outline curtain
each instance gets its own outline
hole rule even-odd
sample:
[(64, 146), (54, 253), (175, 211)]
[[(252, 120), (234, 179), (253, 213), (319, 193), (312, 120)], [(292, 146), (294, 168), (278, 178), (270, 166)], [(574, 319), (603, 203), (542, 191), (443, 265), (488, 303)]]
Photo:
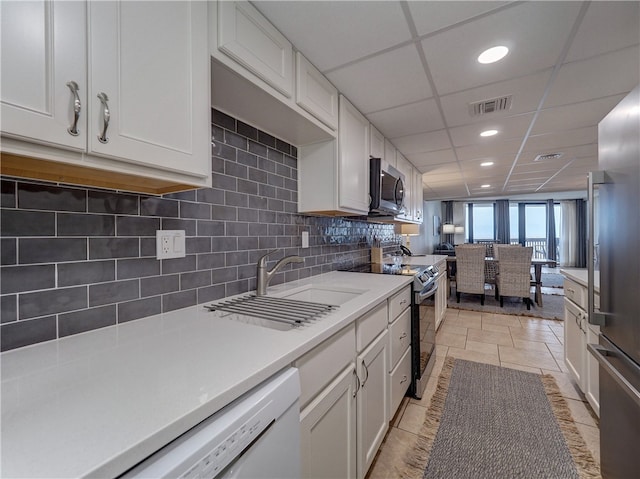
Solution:
[(575, 200), (576, 206), (577, 229), (576, 233), (576, 261), (575, 266), (579, 268), (587, 268), (587, 205), (586, 200), (580, 199)]
[(547, 201), (547, 236), (546, 240), (547, 244), (547, 258), (554, 260), (557, 260), (556, 254), (557, 246), (555, 226), (554, 201), (555, 200), (551, 199)]
[(509, 205), (509, 200), (504, 199), (502, 200), (496, 200), (494, 206), (495, 228), (495, 238), (497, 243), (506, 244), (510, 244), (510, 228)]
[[(442, 201), (442, 216), (443, 218), (442, 225), (447, 224), (454, 224), (453, 217), (453, 201)], [(443, 241), (447, 243), (454, 244), (454, 234), (443, 234)]]
[(560, 201), (561, 207), (561, 213), (560, 250), (560, 266), (569, 267), (576, 267), (577, 254), (577, 228), (578, 224), (577, 220), (576, 201), (573, 200)]

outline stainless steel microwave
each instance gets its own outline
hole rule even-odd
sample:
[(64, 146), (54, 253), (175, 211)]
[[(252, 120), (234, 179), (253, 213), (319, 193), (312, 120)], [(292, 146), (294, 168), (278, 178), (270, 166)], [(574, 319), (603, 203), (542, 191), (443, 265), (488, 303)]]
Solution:
[(369, 216), (395, 216), (404, 213), (404, 175), (391, 165), (379, 158), (370, 158), (370, 206)]

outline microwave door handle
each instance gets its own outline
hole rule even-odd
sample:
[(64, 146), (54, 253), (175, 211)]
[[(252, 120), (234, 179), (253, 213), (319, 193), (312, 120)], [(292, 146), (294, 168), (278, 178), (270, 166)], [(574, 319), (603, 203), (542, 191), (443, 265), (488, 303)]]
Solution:
[(395, 200), (396, 204), (401, 207), (403, 206), (404, 198), (404, 186), (401, 178), (397, 178), (394, 191)]

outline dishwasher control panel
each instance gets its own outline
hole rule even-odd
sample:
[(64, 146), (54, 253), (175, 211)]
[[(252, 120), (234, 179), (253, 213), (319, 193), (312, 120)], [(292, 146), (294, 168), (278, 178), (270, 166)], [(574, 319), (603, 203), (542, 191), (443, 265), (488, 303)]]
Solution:
[(179, 476), (179, 479), (195, 479), (215, 477), (247, 448), (253, 442), (259, 438), (263, 431), (273, 423), (275, 419), (272, 413), (267, 405), (255, 414), (220, 442), (212, 446), (204, 456), (183, 474)]

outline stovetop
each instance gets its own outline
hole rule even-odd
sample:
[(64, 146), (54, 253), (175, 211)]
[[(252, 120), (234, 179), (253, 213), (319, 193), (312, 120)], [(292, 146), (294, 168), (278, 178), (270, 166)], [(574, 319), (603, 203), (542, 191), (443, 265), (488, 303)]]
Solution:
[(366, 263), (346, 269), (342, 269), (341, 271), (382, 274), (404, 275), (415, 276), (429, 267), (426, 265), (417, 265), (385, 263), (380, 264), (378, 263)]

